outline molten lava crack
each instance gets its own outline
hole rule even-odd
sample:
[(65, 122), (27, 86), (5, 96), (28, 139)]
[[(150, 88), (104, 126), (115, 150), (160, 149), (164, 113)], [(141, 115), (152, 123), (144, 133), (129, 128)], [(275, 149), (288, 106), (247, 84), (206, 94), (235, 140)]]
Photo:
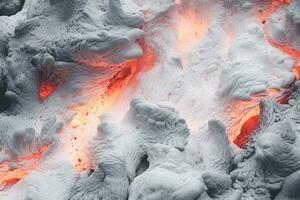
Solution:
[[(281, 0), (279, 1), (271, 1), (265, 9), (259, 11), (258, 16), (263, 26), (264, 36), (268, 43), (275, 48), (279, 49), (282, 53), (286, 54), (292, 58), (294, 62), (293, 72), (295, 75), (296, 80), (299, 80), (299, 70), (298, 63), (300, 56), (300, 52), (288, 46), (288, 44), (281, 44), (277, 42), (270, 37), (268, 33), (269, 33), (267, 24), (270, 17), (277, 9), (277, 8), (281, 6), (290, 4), (292, 2), (289, 0)], [(247, 138), (258, 128), (259, 116), (260, 112), (258, 106), (257, 106), (244, 116), (241, 121), (240, 125), (241, 127), (237, 129), (240, 130), (240, 134), (235, 138), (234, 143), (240, 147), (243, 148), (247, 141)], [(280, 96), (278, 100), (277, 98), (277, 102), (283, 104), (287, 103), (288, 97), (291, 93), (290, 91), (287, 91)], [(273, 93), (271, 96), (275, 95)]]

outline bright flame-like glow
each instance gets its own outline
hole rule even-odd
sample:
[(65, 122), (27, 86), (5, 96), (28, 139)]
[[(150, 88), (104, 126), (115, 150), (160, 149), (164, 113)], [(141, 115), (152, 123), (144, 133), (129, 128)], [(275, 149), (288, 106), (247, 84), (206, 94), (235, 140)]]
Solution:
[(294, 67), (293, 72), (295, 75), (297, 80), (300, 80), (300, 67), (299, 66), (295, 66), (297, 67)]
[(207, 32), (208, 28), (208, 20), (206, 19), (202, 19), (200, 20), (198, 16), (197, 18), (197, 13), (191, 9), (189, 9), (179, 13), (177, 20), (176, 18), (176, 23), (175, 25), (177, 33), (176, 47), (175, 50), (177, 54), (178, 54), (182, 53), (182, 49), (183, 50), (193, 45), (193, 44), (202, 40)]
[[(143, 69), (152, 67), (155, 61), (153, 54), (147, 54), (140, 60), (130, 61), (122, 65), (118, 73), (106, 82), (107, 86), (105, 92), (88, 99), (86, 104), (82, 105), (73, 105), (71, 109), (76, 113), (70, 124), (68, 137), (70, 142), (66, 144), (66, 150), (70, 153), (75, 169), (81, 171), (89, 168), (93, 166), (93, 161), (88, 158), (84, 150), (88, 145), (89, 138), (96, 132), (96, 128), (99, 123), (99, 115), (109, 110), (112, 105), (116, 102), (122, 92), (130, 83), (134, 84), (135, 80), (134, 78), (140, 67), (143, 67)], [(201, 41), (207, 32), (209, 19), (199, 20), (196, 12), (192, 10), (186, 10), (179, 13), (178, 18), (175, 25), (177, 33), (175, 52), (181, 54), (183, 49), (186, 49), (195, 43)], [(48, 147), (43, 147), (40, 151), (29, 157), (21, 158), (15, 161), (5, 162), (0, 165), (0, 185), (11, 184), (15, 183), (36, 168), (37, 162), (42, 156)], [(253, 105), (253, 101), (235, 101), (236, 107), (234, 111), (230, 113), (230, 118), (240, 119), (238, 123), (230, 129), (231, 135), (230, 140), (234, 141), (239, 134), (245, 130), (245, 136), (256, 128), (260, 110), (258, 105)], [(289, 55), (296, 61), (300, 56), (299, 52), (282, 44), (278, 44), (269, 37), (265, 28), (265, 36), (269, 43), (283, 52)], [(267, 19), (276, 9), (278, 5), (290, 3), (290, 0), (282, 0), (280, 1), (272, 1), (271, 5), (263, 12), (258, 14), (258, 16), (264, 25)], [(50, 82), (43, 82), (40, 87), (39, 94), (40, 99), (43, 100), (53, 93), (55, 88)], [(269, 97), (274, 97), (280, 93), (278, 91), (269, 89), (268, 94)], [(300, 67), (295, 67), (293, 71), (296, 74), (298, 81), (300, 76)], [(252, 107), (249, 112), (243, 113), (242, 108)], [(10, 170), (10, 166), (12, 162), (16, 163), (16, 169)], [(181, 0), (176, 0), (177, 5), (181, 4)], [(95, 90), (100, 89), (95, 87)], [(260, 101), (256, 99), (255, 102)]]
[[(70, 154), (73, 166), (78, 172), (93, 167), (93, 160), (86, 154), (92, 152), (86, 152), (88, 147), (88, 141), (93, 134), (97, 131), (97, 126), (99, 123), (99, 117), (102, 113), (107, 111), (115, 102), (124, 89), (130, 84), (136, 84), (135, 76), (138, 71), (147, 71), (154, 65), (156, 58), (150, 49), (145, 46), (144, 42), (139, 42), (142, 48), (144, 53), (143, 57), (137, 60), (128, 61), (120, 66), (120, 70), (110, 79), (108, 80), (105, 92), (96, 95), (88, 100), (86, 104), (82, 105), (73, 105), (71, 109), (77, 113), (74, 117), (69, 127), (68, 126), (67, 139), (65, 145), (66, 151)], [(43, 153), (47, 151), (48, 146), (44, 146), (30, 156), (23, 157), (16, 159), (5, 161), (0, 165), (0, 190), (13, 185), (26, 176), (32, 171), (36, 169), (38, 161), (42, 158)], [(39, 95), (40, 100), (43, 100), (50, 96), (55, 90), (57, 86), (64, 84), (64, 81), (58, 83), (52, 84), (52, 82), (45, 81), (40, 84)], [(101, 89), (105, 85), (98, 85), (95, 90)], [(60, 75), (66, 75), (66, 73), (60, 73)]]
[(270, 44), (274, 47), (278, 49), (283, 53), (289, 55), (294, 61), (294, 67), (297, 67), (298, 63), (298, 59), (300, 58), (300, 52), (288, 46), (290, 45), (286, 44), (281, 44), (272, 39), (269, 35), (267, 24), (267, 21), (271, 15), (275, 12), (278, 7), (282, 5), (287, 5), (291, 3), (291, 1), (289, 0), (276, 0), (278, 1), (273, 0), (266, 10), (259, 13), (257, 15), (263, 25), (264, 32), (264, 36), (268, 42)]
[(44, 100), (53, 93), (55, 89), (53, 85), (50, 82), (46, 81), (44, 82), (42, 82), (39, 89), (39, 96), (40, 100)]
[[(146, 48), (144, 42), (140, 42), (140, 46), (142, 47), (144, 53), (142, 58), (135, 60), (129, 61), (125, 63), (120, 66), (120, 71), (116, 73), (113, 77), (106, 82), (107, 85), (104, 93), (100, 93), (89, 99), (87, 101), (84, 105), (75, 105), (70, 109), (76, 113), (71, 122), (70, 127), (69, 142), (66, 143), (66, 149), (71, 156), (72, 163), (77, 171), (81, 171), (93, 167), (93, 159), (90, 155), (92, 154), (88, 148), (87, 150), (89, 139), (96, 133), (99, 122), (99, 116), (110, 109), (117, 101), (122, 92), (130, 85), (134, 87), (137, 83), (137, 80), (135, 79), (137, 72), (143, 70), (145, 71), (149, 69), (153, 66), (155, 61), (155, 57), (151, 50)], [(103, 85), (99, 85), (99, 88), (95, 88), (95, 91), (97, 91), (103, 87)]]
[(99, 94), (87, 100), (87, 103), (81, 106), (73, 106), (72, 110), (77, 114), (73, 118), (71, 122), (70, 143), (67, 143), (66, 146), (67, 150), (71, 155), (72, 162), (77, 170), (80, 171), (91, 168), (92, 166), (92, 161), (85, 154), (86, 149), (85, 149), (88, 145), (89, 138), (95, 134), (97, 129), (96, 128), (99, 123), (99, 117), (102, 113), (107, 112), (110, 107), (115, 103), (118, 98), (120, 94), (128, 85), (135, 75), (138, 68), (137, 61), (130, 61), (123, 65), (121, 70), (108, 81), (107, 89), (103, 94)]
[[(300, 68), (298, 65), (298, 61), (300, 57), (300, 52), (290, 47), (286, 44), (281, 44), (277, 42), (270, 37), (268, 33), (267, 24), (266, 26), (267, 21), (272, 14), (279, 6), (284, 5), (291, 3), (291, 0), (273, 0), (264, 11), (260, 11), (257, 15), (263, 25), (264, 32), (264, 36), (269, 44), (281, 51), (281, 52), (290, 56), (294, 61), (294, 67), (293, 72), (296, 76), (296, 80), (300, 80)], [(247, 114), (243, 116), (240, 122), (234, 128), (236, 132), (231, 139), (236, 144), (241, 147), (244, 147), (247, 137), (257, 128), (259, 120), (260, 109), (258, 105), (249, 111)], [(277, 90), (272, 89), (268, 96), (272, 98), (272, 97), (277, 96), (277, 102), (281, 104), (287, 103), (288, 97), (291, 93), (288, 91), (280, 96)]]
[(204, 16), (200, 17), (200, 15), (196, 9), (191, 8), (187, 8), (181, 9), (182, 4), (181, 0), (176, 0), (177, 16), (176, 14), (174, 28), (175, 26), (176, 36), (175, 53), (181, 58), (182, 66), (184, 67), (188, 64), (188, 60), (189, 60), (183, 53), (187, 50), (193, 47), (193, 45), (194, 45), (202, 40), (208, 31), (209, 19), (207, 16)]
[[(30, 171), (34, 170), (37, 166), (37, 162), (42, 158), (43, 154), (43, 153), (47, 151), (48, 147), (49, 146), (45, 145), (37, 152), (36, 152), (29, 156), (21, 157), (17, 159), (3, 162), (0, 166), (0, 188), (15, 183), (19, 180), (26, 176)], [(15, 166), (11, 169), (12, 162)]]
[(229, 128), (230, 135), (229, 140), (234, 143), (240, 147), (244, 147), (246, 141), (244, 140), (257, 128), (260, 112), (260, 108), (258, 104), (260, 101), (266, 97), (271, 98), (281, 104), (287, 103), (288, 96), (290, 95), (290, 91), (281, 91), (276, 89), (268, 88), (264, 96), (255, 96), (251, 101), (233, 100), (230, 104), (231, 106), (227, 113), (229, 118), (234, 120)]
[[(233, 127), (235, 131), (236, 131), (238, 135), (234, 138), (230, 138), (235, 144), (241, 148), (244, 148), (245, 145), (249, 136), (258, 128), (260, 117), (260, 108), (258, 104), (248, 111), (245, 115), (242, 115), (241, 120)], [(291, 93), (291, 91), (279, 92), (278, 90), (274, 89), (268, 89), (269, 93), (268, 96), (274, 99), (277, 103), (282, 104), (286, 104), (288, 101), (289, 96)], [(238, 107), (242, 108), (246, 104), (252, 102), (239, 102)], [(237, 115), (240, 113), (234, 113)]]

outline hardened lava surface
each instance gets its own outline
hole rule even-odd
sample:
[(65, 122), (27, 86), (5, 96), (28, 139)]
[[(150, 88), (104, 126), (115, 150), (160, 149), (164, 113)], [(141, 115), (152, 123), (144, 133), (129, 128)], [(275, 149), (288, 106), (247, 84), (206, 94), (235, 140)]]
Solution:
[(70, 0), (1, 0), (0, 8), (0, 200), (7, 200), (226, 200), (300, 200), (300, 63), (300, 0)]

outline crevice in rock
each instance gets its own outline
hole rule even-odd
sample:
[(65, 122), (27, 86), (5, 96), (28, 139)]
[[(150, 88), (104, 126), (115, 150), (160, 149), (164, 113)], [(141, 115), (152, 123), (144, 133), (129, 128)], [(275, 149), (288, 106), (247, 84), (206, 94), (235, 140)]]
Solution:
[(9, 110), (9, 109), (11, 106), (11, 102), (9, 98), (5, 97), (5, 93), (7, 89), (7, 84), (5, 80), (2, 79), (4, 79), (3, 76), (1, 81), (0, 79), (0, 113), (5, 112), (3, 111)]
[(145, 172), (149, 167), (148, 155), (146, 153), (141, 159), (140, 163), (137, 168), (136, 171), (136, 176), (138, 176)]
[(9, 52), (9, 48), (8, 45), (5, 45), (4, 49), (2, 50), (4, 50), (3, 53), (3, 54), (5, 58), (8, 57)]

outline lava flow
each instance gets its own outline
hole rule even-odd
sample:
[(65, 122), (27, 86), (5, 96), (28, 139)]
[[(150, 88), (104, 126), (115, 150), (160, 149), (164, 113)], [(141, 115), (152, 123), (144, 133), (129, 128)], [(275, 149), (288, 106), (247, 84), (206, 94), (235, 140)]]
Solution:
[[(264, 36), (268, 43), (274, 47), (278, 49), (283, 53), (288, 55), (293, 59), (294, 63), (293, 73), (295, 74), (296, 80), (300, 80), (300, 68), (298, 62), (300, 56), (300, 52), (288, 46), (288, 44), (281, 44), (272, 39), (269, 35), (267, 26), (267, 22), (269, 18), (276, 10), (278, 8), (283, 5), (287, 5), (292, 2), (289, 0), (272, 0), (267, 6), (266, 10), (260, 10), (257, 14), (258, 17), (263, 26)], [(242, 118), (238, 124), (238, 128), (236, 130), (240, 132), (236, 138), (235, 137), (233, 142), (240, 147), (243, 148), (246, 142), (248, 137), (257, 129), (259, 123), (259, 119), (260, 111), (259, 106), (257, 105), (247, 113)], [(275, 93), (267, 95), (273, 98), (274, 94), (278, 97), (277, 102), (281, 104), (287, 103), (288, 97), (291, 94), (288, 92), (278, 96), (277, 92), (275, 90)]]
[(209, 17), (205, 16), (204, 17), (203, 10), (200, 14), (200, 11), (196, 8), (197, 9), (191, 8), (181, 8), (181, 4), (183, 3), (179, 0), (176, 1), (177, 14), (175, 18), (175, 29), (177, 34), (176, 41), (175, 52), (179, 57), (180, 55), (183, 67), (188, 63), (188, 58), (186, 58), (183, 54), (185, 50), (189, 49), (196, 43), (200, 42), (204, 37), (208, 30), (209, 21)]
[[(155, 59), (154, 55), (151, 50), (146, 48), (143, 42), (140, 42), (141, 48), (142, 46), (144, 52), (143, 57), (137, 60), (128, 61), (120, 66), (120, 70), (110, 79), (106, 83), (102, 82), (101, 84), (107, 84), (106, 89), (104, 93), (100, 93), (89, 99), (87, 101), (84, 105), (76, 105), (72, 106), (71, 110), (77, 114), (72, 119), (69, 130), (70, 129), (69, 139), (71, 142), (66, 143), (66, 148), (71, 157), (72, 162), (74, 166), (77, 171), (81, 171), (93, 167), (93, 162), (91, 158), (92, 152), (87, 149), (89, 145), (88, 144), (89, 139), (96, 133), (97, 127), (99, 123), (99, 116), (103, 113), (108, 111), (115, 103), (118, 99), (122, 92), (131, 84), (131, 86), (136, 84), (136, 75), (141, 69), (146, 70), (150, 68), (154, 65)], [(103, 85), (99, 85), (99, 88), (103, 87)], [(98, 87), (94, 89), (97, 91)]]
[(192, 10), (187, 10), (180, 12), (180, 13), (177, 20), (176, 21), (177, 37), (176, 46), (176, 53), (181, 53), (183, 49), (185, 49), (190, 46), (194, 44), (196, 42), (202, 40), (205, 35), (208, 29), (208, 20), (200, 20), (197, 16), (197, 12)]
[[(76, 113), (71, 122), (67, 136), (68, 138), (65, 145), (68, 153), (70, 153), (73, 165), (77, 171), (80, 171), (91, 168), (93, 165), (92, 161), (85, 152), (88, 145), (88, 139), (96, 132), (99, 121), (99, 117), (102, 113), (107, 111), (117, 100), (120, 95), (129, 84), (135, 84), (135, 77), (138, 71), (150, 69), (154, 65), (155, 57), (151, 50), (147, 48), (143, 42), (139, 42), (143, 50), (144, 54), (142, 58), (130, 61), (120, 65), (120, 70), (111, 78), (107, 82), (105, 93), (95, 95), (93, 98), (89, 99), (87, 103), (81, 106), (73, 105), (71, 109)], [(14, 184), (26, 176), (32, 171), (36, 169), (37, 163), (42, 157), (43, 153), (47, 151), (48, 146), (43, 146), (39, 151), (34, 153), (30, 156), (20, 158), (13, 160), (4, 161), (0, 166), (0, 190), (10, 186)], [(52, 82), (47, 81), (43, 81), (40, 86), (39, 93), (39, 97), (42, 101), (51, 95), (60, 84), (52, 84)], [(104, 85), (99, 85), (99, 88), (95, 88), (95, 92), (96, 90), (105, 86), (105, 81), (100, 83)]]
[[(140, 43), (144, 50), (144, 55), (141, 59), (129, 61), (120, 65), (119, 70), (115, 75), (108, 80), (104, 81), (94, 90), (96, 95), (88, 99), (84, 105), (72, 105), (71, 109), (75, 114), (68, 128), (67, 134), (67, 140), (64, 144), (66, 150), (70, 155), (72, 163), (77, 171), (82, 171), (93, 167), (93, 160), (89, 157), (92, 153), (87, 151), (89, 139), (96, 133), (99, 122), (99, 116), (110, 109), (118, 99), (124, 90), (130, 85), (136, 84), (136, 74), (142, 69), (146, 69), (152, 67), (155, 61), (155, 57), (153, 53), (145, 48), (144, 43)], [(206, 18), (200, 21), (197, 11), (188, 9), (183, 11), (178, 8), (178, 17), (175, 24), (177, 35), (175, 49), (176, 54), (182, 54), (182, 50), (186, 49), (203, 38), (207, 32), (209, 20)], [(14, 184), (36, 168), (37, 162), (42, 158), (43, 154), (48, 148), (47, 145), (31, 156), (3, 162), (0, 166), (0, 186), (4, 186)], [(231, 114), (229, 118), (240, 119), (236, 126), (231, 129), (234, 138), (229, 138), (239, 146), (243, 147), (248, 136), (256, 129), (259, 122), (259, 118), (260, 110), (258, 105), (253, 105), (249, 112), (243, 113), (240, 108), (250, 107), (252, 102), (236, 101), (237, 107)], [(300, 53), (284, 44), (280, 44), (273, 40), (268, 34), (266, 23), (271, 14), (275, 11), (278, 6), (290, 3), (290, 0), (283, 0), (279, 1), (272, 1), (266, 9), (257, 14), (264, 27), (265, 37), (269, 44), (280, 50), (294, 59), (294, 72), (298, 80), (300, 76), (300, 68), (297, 61), (300, 57)], [(40, 100), (44, 100), (48, 97), (55, 91), (56, 87), (52, 82), (41, 82), (39, 93)], [(268, 96), (276, 98), (280, 103), (284, 103), (287, 99), (287, 95), (281, 95), (277, 90), (269, 89)], [(177, 7), (181, 4), (181, 0), (176, 0)], [(99, 92), (102, 88), (106, 88), (104, 92)], [(258, 103), (258, 98), (254, 101)]]
[(135, 75), (138, 68), (137, 61), (131, 61), (126, 63), (121, 67), (120, 71), (111, 78), (108, 82), (107, 89), (103, 94), (99, 94), (95, 96), (90, 99), (88, 99), (87, 103), (81, 106), (73, 106), (72, 109), (76, 114), (73, 118), (71, 122), (71, 128), (70, 135), (71, 142), (66, 144), (67, 145), (67, 149), (71, 155), (72, 162), (77, 170), (80, 171), (91, 168), (92, 164), (91, 160), (85, 154), (86, 149), (85, 149), (88, 144), (88, 139), (96, 132), (96, 128), (99, 122), (99, 116), (103, 113), (107, 111), (112, 106), (119, 96), (122, 91), (126, 88)]
[[(299, 67), (298, 64), (298, 60), (300, 57), (300, 52), (295, 49), (291, 48), (288, 44), (281, 44), (277, 42), (269, 36), (268, 25), (267, 27), (267, 22), (270, 17), (277, 9), (278, 8), (283, 5), (287, 5), (291, 3), (291, 1), (289, 0), (276, 0), (278, 1), (272, 0), (265, 11), (260, 11), (257, 15), (259, 18), (263, 26), (264, 34), (264, 36), (268, 43), (272, 45), (274, 47), (278, 49), (283, 53), (289, 55), (294, 61), (294, 67)], [(300, 70), (294, 70), (294, 72), (297, 77), (299, 76), (298, 71)]]
[(14, 184), (27, 175), (30, 171), (35, 170), (37, 166), (37, 162), (42, 158), (43, 154), (43, 153), (47, 151), (48, 147), (49, 146), (45, 145), (37, 152), (34, 153), (30, 156), (20, 157), (20, 158), (7, 161), (5, 161), (1, 164), (0, 165), (0, 190), (5, 189), (5, 187), (8, 187)]
[[(246, 113), (245, 113), (237, 125), (234, 127), (237, 132), (237, 137), (231, 139), (235, 144), (241, 148), (244, 148), (248, 138), (258, 127), (260, 118), (260, 109), (259, 105), (256, 105)], [(284, 92), (280, 92), (274, 89), (269, 89), (268, 96), (273, 98), (277, 103), (282, 104), (286, 104), (288, 101), (289, 96), (292, 92), (288, 90)], [(243, 107), (252, 102), (239, 102), (236, 104), (240, 106), (238, 107)], [(257, 102), (263, 98), (261, 97), (256, 97), (259, 99), (254, 102)], [(240, 113), (236, 112), (237, 113), (233, 113), (233, 115), (240, 115)]]

